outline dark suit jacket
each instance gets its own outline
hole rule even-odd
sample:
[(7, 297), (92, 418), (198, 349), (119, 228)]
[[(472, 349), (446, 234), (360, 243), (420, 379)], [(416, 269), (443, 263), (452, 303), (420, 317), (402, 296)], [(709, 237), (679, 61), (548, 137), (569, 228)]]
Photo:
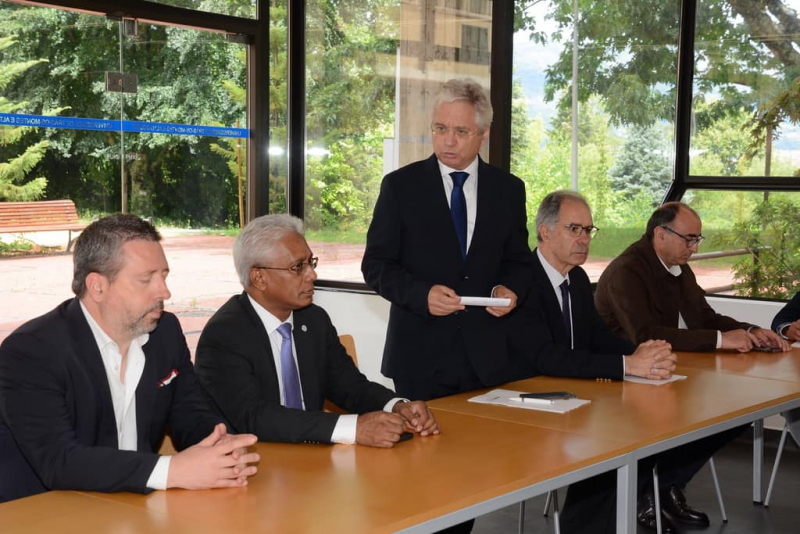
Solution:
[(778, 313), (773, 320), (771, 328), (777, 332), (777, 329), (781, 324), (790, 323), (800, 319), (800, 293), (797, 293)]
[(339, 415), (321, 411), (326, 398), (348, 412), (360, 414), (380, 410), (396, 395), (384, 386), (369, 381), (357, 368), (339, 341), (336, 330), (325, 310), (314, 305), (295, 311), (293, 335), (300, 378), (306, 411), (281, 406), (278, 378), (268, 335), (246, 293), (230, 298), (212, 317), (201, 334), (196, 354), (196, 368), (198, 376), (223, 413), (238, 431), (256, 434), (261, 441), (295, 442), (329, 442)]
[[(448, 360), (447, 355), (459, 345), (466, 346), (466, 355), (478, 376), (486, 386), (507, 380), (509, 360), (506, 348), (506, 318), (495, 318), (478, 306), (442, 318), (429, 315), (427, 303), (429, 291), (434, 284), (443, 284), (463, 296), (488, 296), (495, 285), (502, 284), (515, 292), (521, 302), (526, 296), (530, 283), (530, 254), (526, 221), (524, 183), (516, 177), (480, 161), (475, 229), (466, 259), (462, 257), (442, 181), (436, 155), (425, 160), (413, 163), (387, 175), (383, 181), (368, 234), (362, 269), (367, 285), (392, 303), (382, 368), (383, 375), (405, 381), (414, 381), (439, 369), (447, 374), (448, 365), (461, 364), (455, 359)], [(460, 336), (464, 343), (454, 343)]]
[[(598, 283), (595, 298), (596, 307), (601, 317), (614, 332), (627, 338), (634, 343), (640, 343), (650, 339), (662, 339), (668, 341), (676, 351), (709, 351), (716, 349), (717, 331), (723, 332), (753, 326), (715, 312), (707, 302), (702, 288), (698, 285), (694, 274), (688, 265), (681, 265), (681, 273), (677, 278), (668, 272), (658, 258), (648, 237), (644, 235), (640, 240), (632, 244), (605, 269)], [(688, 329), (679, 329), (677, 325), (679, 311)]]
[(596, 311), (590, 282), (584, 270), (580, 266), (569, 270), (571, 311), (573, 324), (574, 349), (570, 349), (570, 337), (564, 325), (561, 308), (552, 285), (535, 251), (533, 255), (533, 281), (530, 293), (520, 312), (513, 318), (510, 338), (513, 352), (523, 357), (524, 375), (541, 375), (570, 377), (622, 379), (624, 374), (623, 355), (633, 354), (635, 348), (629, 341), (612, 333), (602, 321)]
[[(5, 340), (0, 348), (0, 450), (12, 452), (0, 456), (0, 473), (14, 472), (21, 475), (16, 479), (0, 475), (0, 500), (28, 495), (50, 489), (147, 492), (146, 483), (158, 459), (158, 450), (168, 426), (178, 451), (206, 437), (223, 418), (216, 412), (196, 379), (180, 326), (174, 315), (166, 312), (144, 346), (145, 366), (136, 392), (138, 451), (118, 450), (117, 429), (107, 378), (98, 347), (76, 298), (63, 303), (54, 310), (21, 326)], [(180, 374), (168, 384), (160, 387), (158, 383), (174, 369)]]

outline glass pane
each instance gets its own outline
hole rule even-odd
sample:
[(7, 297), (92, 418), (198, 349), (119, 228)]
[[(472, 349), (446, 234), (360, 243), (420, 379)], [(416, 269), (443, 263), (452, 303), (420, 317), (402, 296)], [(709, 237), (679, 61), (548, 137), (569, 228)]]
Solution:
[(201, 227), (238, 227), (242, 224), (246, 181), (246, 119), (245, 46), (225, 42), (224, 34), (139, 23), (136, 29), (125, 28), (121, 53), (125, 75), (136, 75), (137, 85), (134, 92), (103, 92), (103, 103), (110, 111), (124, 109), (122, 118), (125, 155), (124, 172), (129, 212), (142, 216), (152, 216), (167, 224), (186, 228)]
[(269, 40), (269, 62), (270, 66), (269, 91), (270, 126), (269, 139), (269, 213), (286, 213), (288, 209), (286, 198), (288, 179), (288, 166), (287, 96), (287, 16), (286, 0), (277, 0), (270, 3), (269, 14), (270, 31)]
[(191, 9), (224, 15), (228, 15), (246, 18), (256, 18), (257, 14), (257, 0), (148, 0), (150, 2)]
[[(0, 129), (4, 142), (0, 144), (0, 162), (12, 164), (0, 168), (0, 201), (72, 200), (84, 225), (105, 214), (124, 211), (152, 219), (165, 236), (164, 246), (172, 267), (170, 311), (180, 312), (182, 322), (206, 316), (231, 294), (241, 291), (230, 261), (232, 239), (227, 235), (206, 235), (232, 233), (239, 227), (246, 187), (246, 97), (245, 46), (225, 42), (224, 36), (214, 33), (144, 24), (135, 27), (117, 20), (66, 11), (0, 2)], [(0, 316), (0, 338), (25, 320), (46, 312), (71, 295), (72, 256), (46, 253), (67, 248), (68, 231), (0, 234), (0, 293), (4, 304)], [(196, 324), (183, 324), (188, 334), (200, 334)], [(7, 262), (6, 256), (31, 256)]]
[(800, 129), (798, 125), (798, 75), (797, 66), (800, 56), (797, 41), (798, 13), (800, 9), (800, 0), (781, 0), (773, 2), (745, 2), (729, 0), (699, 0), (697, 9), (693, 111), (693, 126), (691, 138), (690, 174), (702, 176), (794, 176), (800, 166)]
[[(432, 98), (441, 83), (451, 78), (471, 76), (489, 90), (489, 52), (491, 17), (491, 2), (487, 0), (464, 1), (410, 2), (395, 0), (347, 0), (334, 3), (323, 0), (309, 0), (307, 4), (307, 86), (306, 223), (312, 247), (320, 257), (319, 278), (363, 282), (360, 266), (366, 234), (382, 178), (387, 173), (411, 162), (426, 158), (432, 153), (429, 131)], [(487, 160), (488, 151), (484, 150), (481, 155)]]
[[(536, 247), (534, 221), (540, 200), (552, 190), (573, 188), (573, 149), (577, 155), (576, 186), (591, 205), (595, 225), (602, 229), (592, 242), (591, 256), (585, 267), (594, 282), (608, 263), (643, 232), (647, 219), (664, 196), (673, 174), (675, 98), (679, 10), (679, 1), (642, 0), (638, 2), (612, 1), (580, 2), (578, 32), (577, 106), (572, 99), (574, 14), (572, 0), (549, 0), (540, 2), (518, 2), (515, 20), (511, 171), (526, 182), (531, 246)], [(577, 131), (573, 131), (573, 116), (577, 115)]]
[(693, 257), (691, 265), (701, 286), (708, 292), (754, 297), (791, 298), (800, 288), (800, 234), (796, 231), (800, 224), (800, 193), (779, 193), (728, 191), (693, 191), (685, 199), (699, 214), (703, 223), (703, 234), (708, 238)]

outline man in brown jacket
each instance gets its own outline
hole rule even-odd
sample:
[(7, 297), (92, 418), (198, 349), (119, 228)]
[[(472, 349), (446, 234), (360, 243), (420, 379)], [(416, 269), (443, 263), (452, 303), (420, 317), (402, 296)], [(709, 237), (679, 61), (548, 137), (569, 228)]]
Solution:
[(596, 307), (601, 317), (614, 332), (627, 338), (635, 344), (651, 339), (664, 339), (677, 351), (711, 351), (718, 349), (746, 352), (756, 347), (789, 350), (788, 344), (772, 331), (716, 313), (706, 301), (705, 296), (687, 262), (704, 238), (701, 234), (702, 223), (696, 212), (684, 204), (670, 201), (658, 208), (648, 222), (645, 235), (630, 246), (606, 268), (598, 283), (595, 297)]

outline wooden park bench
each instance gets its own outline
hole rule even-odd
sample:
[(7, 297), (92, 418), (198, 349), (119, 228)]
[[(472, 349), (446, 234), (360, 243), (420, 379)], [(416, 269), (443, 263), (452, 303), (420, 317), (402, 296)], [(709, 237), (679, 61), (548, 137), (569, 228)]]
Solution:
[(0, 202), (0, 233), (23, 233), (47, 231), (69, 231), (66, 249), (69, 253), (73, 241), (71, 232), (83, 230), (86, 225), (80, 223), (73, 200), (55, 200), (53, 201), (9, 202)]

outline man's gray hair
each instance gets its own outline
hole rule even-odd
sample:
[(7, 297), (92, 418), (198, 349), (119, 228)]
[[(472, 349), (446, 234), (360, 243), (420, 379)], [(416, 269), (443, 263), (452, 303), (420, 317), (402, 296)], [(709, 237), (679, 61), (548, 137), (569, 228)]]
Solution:
[(134, 215), (126, 214), (116, 214), (99, 219), (92, 223), (83, 230), (75, 242), (73, 258), (73, 271), (72, 290), (79, 299), (86, 293), (86, 277), (93, 272), (100, 274), (113, 282), (123, 266), (124, 258), (122, 252), (122, 246), (129, 241), (142, 240), (157, 242), (161, 241), (161, 236), (151, 223)]
[(471, 78), (459, 78), (457, 79), (452, 79), (444, 83), (435, 97), (432, 110), (433, 114), (441, 104), (448, 103), (461, 100), (469, 102), (474, 107), (475, 113), (475, 122), (481, 132), (485, 131), (491, 124), (493, 117), (493, 109), (488, 94), (480, 84)]
[(233, 249), (233, 258), (236, 271), (242, 285), (246, 290), (250, 285), (250, 279), (249, 274), (252, 268), (268, 260), (276, 243), (288, 234), (294, 233), (304, 235), (303, 220), (287, 214), (272, 214), (262, 216), (251, 220), (236, 238)]
[(537, 236), (537, 241), (542, 242), (542, 237), (539, 230), (541, 225), (546, 225), (549, 229), (554, 229), (559, 217), (560, 210), (562, 203), (566, 200), (570, 200), (582, 203), (589, 209), (590, 209), (586, 200), (582, 195), (574, 191), (568, 190), (559, 190), (548, 194), (541, 202), (537, 212), (535, 223)]

